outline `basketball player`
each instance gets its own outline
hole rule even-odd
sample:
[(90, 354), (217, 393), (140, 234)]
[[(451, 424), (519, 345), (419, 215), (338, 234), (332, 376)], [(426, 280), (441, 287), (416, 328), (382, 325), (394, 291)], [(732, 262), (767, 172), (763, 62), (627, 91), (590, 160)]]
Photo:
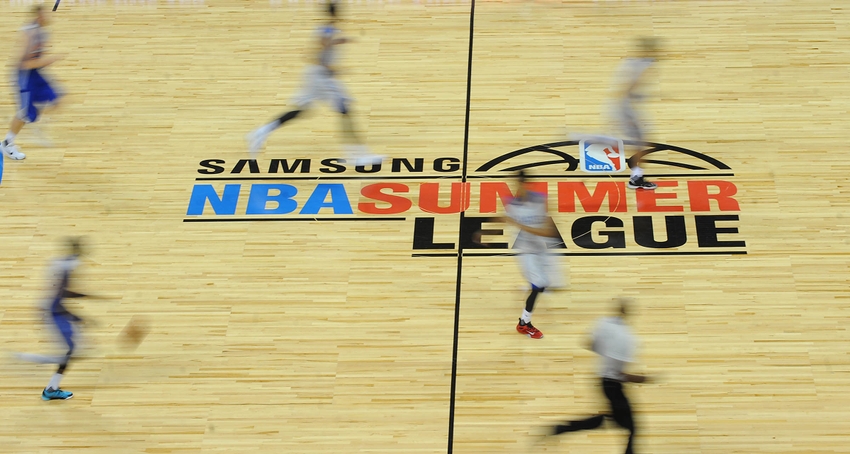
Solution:
[[(644, 97), (640, 90), (647, 78), (647, 72), (657, 60), (659, 55), (657, 38), (642, 38), (639, 42), (637, 55), (624, 59), (617, 71), (614, 84), (614, 98), (610, 110), (614, 120), (621, 132), (629, 139), (645, 142), (646, 138), (646, 128), (635, 107), (635, 103)], [(635, 189), (653, 190), (657, 188), (657, 184), (647, 181), (643, 176), (643, 170), (640, 166), (647, 151), (646, 147), (641, 144), (641, 150), (633, 154), (628, 162), (631, 172), (628, 188)]]
[[(590, 349), (599, 355), (602, 390), (609, 402), (611, 418), (630, 433), (625, 453), (632, 454), (635, 431), (635, 426), (630, 403), (623, 391), (623, 382), (644, 383), (648, 381), (648, 377), (625, 372), (626, 365), (633, 362), (637, 343), (637, 339), (625, 322), (629, 309), (629, 300), (622, 298), (616, 300), (618, 315), (613, 317), (605, 317), (599, 320), (590, 340)], [(585, 419), (554, 426), (549, 433), (553, 435), (564, 433), (598, 428), (604, 423), (605, 415), (598, 415)]]
[(69, 255), (54, 261), (52, 267), (54, 283), (47, 306), (45, 310), (50, 320), (61, 336), (65, 343), (67, 351), (64, 355), (56, 357), (45, 356), (30, 354), (18, 354), (19, 358), (33, 362), (59, 364), (58, 369), (42, 392), (42, 400), (66, 400), (73, 397), (73, 393), (60, 389), (60, 383), (76, 346), (74, 325), (84, 322), (82, 318), (68, 310), (63, 303), (66, 298), (78, 298), (86, 295), (69, 290), (72, 275), (79, 263), (79, 258), (83, 251), (81, 242), (76, 237), (68, 240)]
[(350, 112), (351, 99), (346, 92), (341, 82), (335, 78), (337, 57), (337, 46), (350, 42), (350, 38), (341, 36), (341, 32), (337, 27), (337, 3), (329, 2), (327, 10), (330, 19), (327, 24), (319, 28), (316, 33), (319, 47), (315, 60), (304, 72), (302, 89), (294, 98), (295, 109), (285, 113), (273, 121), (249, 133), (247, 139), (251, 156), (255, 158), (270, 134), (287, 122), (299, 116), (316, 101), (324, 101), (341, 114), (343, 131), (345, 143), (344, 150), (358, 165), (377, 164), (382, 161), (381, 157), (370, 155), (356, 134)]
[(521, 171), (517, 174), (519, 185), (515, 194), (506, 205), (507, 216), (504, 221), (520, 229), (515, 245), (519, 252), (517, 256), (523, 273), (531, 288), (523, 311), (516, 328), (518, 332), (534, 339), (540, 339), (544, 335), (531, 324), (532, 314), (537, 297), (549, 286), (554, 283), (550, 276), (552, 272), (557, 272), (558, 268), (555, 256), (548, 251), (560, 238), (554, 223), (548, 212), (547, 195), (530, 190), (525, 172)]
[(25, 124), (35, 122), (46, 105), (55, 105), (59, 98), (56, 92), (41, 72), (41, 69), (60, 60), (56, 55), (45, 55), (45, 49), (47, 36), (43, 29), (48, 25), (48, 20), (43, 8), (39, 5), (32, 8), (35, 19), (32, 23), (23, 28), (24, 42), (19, 55), (15, 57), (17, 64), (17, 76), (20, 108), (13, 119), (8, 132), (4, 139), (0, 143), (0, 150), (6, 156), (14, 160), (22, 160), (26, 157), (15, 144), (14, 140)]

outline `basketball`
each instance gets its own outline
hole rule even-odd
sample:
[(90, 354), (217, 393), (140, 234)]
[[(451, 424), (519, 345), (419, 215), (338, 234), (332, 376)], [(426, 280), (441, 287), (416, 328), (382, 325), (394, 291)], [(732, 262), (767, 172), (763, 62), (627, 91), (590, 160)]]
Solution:
[(134, 315), (122, 331), (120, 337), (120, 342), (124, 348), (131, 349), (135, 349), (145, 338), (148, 332), (148, 323), (141, 317)]

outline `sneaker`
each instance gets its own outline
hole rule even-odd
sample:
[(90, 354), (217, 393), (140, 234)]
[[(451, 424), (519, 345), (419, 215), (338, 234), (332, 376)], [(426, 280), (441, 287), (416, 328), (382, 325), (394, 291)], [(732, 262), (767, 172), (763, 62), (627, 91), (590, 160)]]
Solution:
[(531, 323), (523, 324), (521, 319), (516, 328), (518, 332), (527, 336), (533, 339), (539, 339), (543, 337), (543, 333), (534, 327)]
[(256, 159), (257, 155), (261, 150), (267, 138), (267, 134), (263, 134), (259, 128), (247, 134), (246, 139), (248, 143), (249, 153), (251, 159)]
[(13, 160), (21, 160), (25, 159), (26, 155), (20, 152), (16, 145), (5, 140), (0, 141), (0, 151), (6, 156)]
[(59, 389), (55, 389), (44, 388), (42, 395), (42, 399), (46, 401), (51, 400), (65, 400), (69, 399), (73, 397), (73, 393)]
[(657, 184), (647, 181), (642, 177), (637, 178), (629, 180), (628, 187), (631, 189), (638, 189), (653, 190), (657, 188)]
[(353, 160), (356, 166), (377, 165), (381, 164), (384, 158), (383, 156), (370, 154), (367, 147), (364, 145), (349, 145), (344, 147), (344, 151), (348, 156), (349, 158)]

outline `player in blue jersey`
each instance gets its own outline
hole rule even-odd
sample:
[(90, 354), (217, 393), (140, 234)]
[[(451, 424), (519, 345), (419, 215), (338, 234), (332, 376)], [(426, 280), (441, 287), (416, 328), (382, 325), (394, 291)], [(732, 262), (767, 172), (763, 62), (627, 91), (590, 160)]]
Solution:
[(319, 49), (314, 62), (305, 69), (302, 87), (293, 100), (295, 108), (271, 122), (252, 131), (247, 137), (252, 158), (256, 157), (270, 134), (285, 123), (297, 117), (317, 101), (324, 101), (341, 114), (345, 144), (344, 149), (349, 157), (355, 161), (357, 165), (377, 164), (382, 161), (381, 156), (371, 155), (356, 133), (350, 113), (350, 105), (352, 101), (340, 81), (336, 79), (337, 46), (350, 42), (350, 38), (342, 36), (337, 24), (337, 3), (329, 2), (328, 7), (329, 22), (317, 30)]
[(73, 397), (73, 393), (60, 389), (60, 383), (77, 345), (77, 339), (75, 326), (85, 322), (82, 318), (69, 310), (64, 303), (67, 298), (76, 298), (88, 296), (69, 290), (74, 271), (78, 266), (83, 249), (81, 241), (76, 238), (68, 240), (69, 255), (54, 261), (51, 268), (53, 283), (47, 303), (44, 309), (46, 315), (53, 327), (57, 330), (64, 342), (67, 350), (62, 356), (46, 356), (31, 354), (19, 354), (18, 357), (24, 360), (33, 362), (58, 364), (58, 369), (42, 392), (42, 400), (65, 400)]
[(34, 122), (38, 119), (42, 109), (46, 106), (55, 104), (60, 97), (42, 73), (41, 69), (60, 60), (60, 56), (52, 55), (46, 55), (45, 49), (47, 38), (44, 28), (49, 23), (43, 8), (39, 5), (33, 8), (35, 20), (22, 29), (24, 37), (20, 53), (16, 58), (17, 62), (17, 78), (19, 93), (19, 109), (12, 121), (8, 133), (0, 143), (0, 150), (6, 156), (14, 160), (22, 160), (26, 157), (15, 144), (14, 140), (25, 124)]

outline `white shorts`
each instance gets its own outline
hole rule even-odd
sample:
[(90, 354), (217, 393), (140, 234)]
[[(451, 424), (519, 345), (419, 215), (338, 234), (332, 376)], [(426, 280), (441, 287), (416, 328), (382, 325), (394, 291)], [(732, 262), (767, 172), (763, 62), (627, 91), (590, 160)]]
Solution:
[(561, 287), (565, 286), (559, 262), (559, 256), (549, 252), (537, 252), (535, 253), (522, 253), (517, 256), (523, 275), (528, 282), (534, 286), (539, 288), (552, 287)]
[(323, 101), (329, 104), (332, 108), (341, 113), (347, 111), (347, 106), (351, 100), (341, 83), (331, 75), (325, 67), (318, 65), (311, 65), (306, 68), (303, 75), (303, 81), (302, 88), (294, 98), (292, 102), (300, 108), (305, 108), (317, 101)]

